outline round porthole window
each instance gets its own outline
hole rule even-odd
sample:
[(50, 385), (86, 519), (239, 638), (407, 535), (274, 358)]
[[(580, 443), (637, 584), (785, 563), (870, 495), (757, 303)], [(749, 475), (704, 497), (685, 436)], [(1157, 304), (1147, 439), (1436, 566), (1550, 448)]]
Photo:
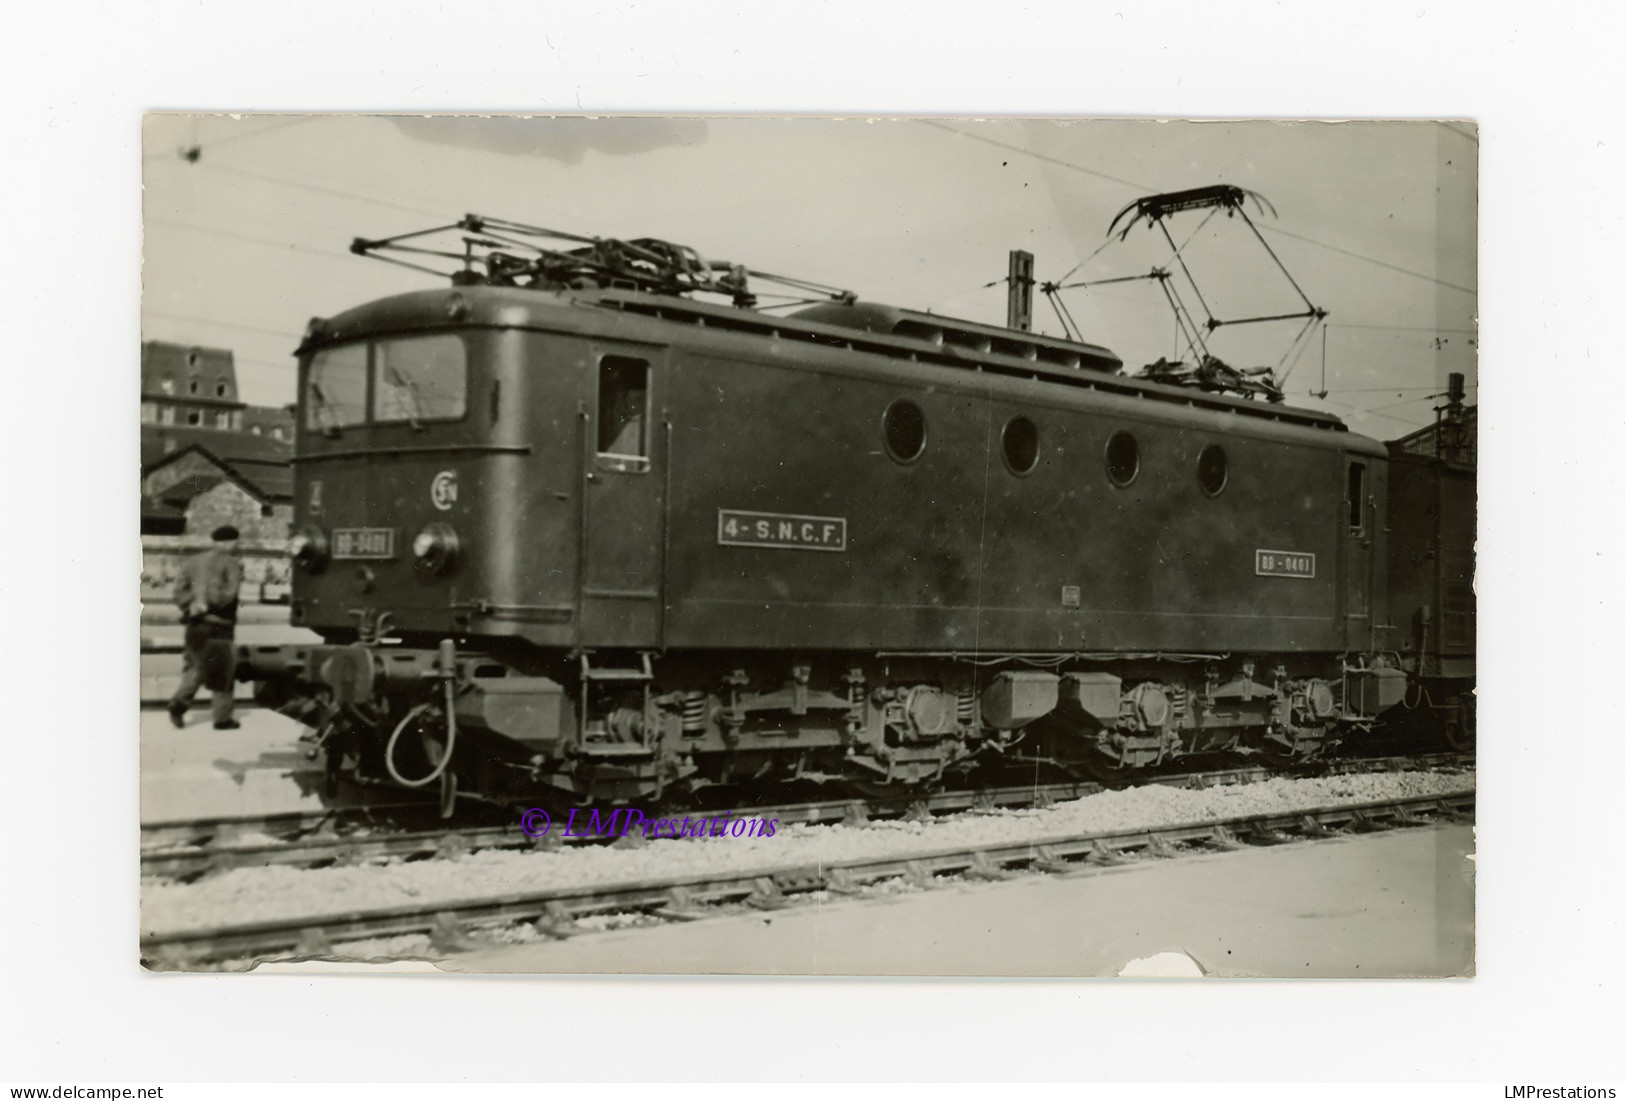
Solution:
[(1216, 496), (1224, 489), (1228, 479), (1228, 466), (1226, 452), (1218, 445), (1209, 445), (1202, 450), (1199, 456), (1197, 466), (1197, 479), (1204, 493), (1211, 497)]
[(889, 455), (896, 461), (903, 463), (914, 462), (923, 452), (926, 441), (926, 423), (924, 413), (913, 401), (899, 400), (892, 403), (885, 412), (883, 420), (885, 444)]
[(1125, 431), (1120, 431), (1113, 434), (1108, 442), (1106, 450), (1106, 465), (1110, 480), (1119, 487), (1125, 487), (1135, 480), (1139, 471), (1139, 456), (1137, 442), (1133, 435)]
[(1038, 429), (1032, 421), (1024, 416), (1016, 416), (1006, 423), (1002, 435), (1003, 454), (1006, 464), (1013, 473), (1023, 475), (1031, 472), (1036, 465), (1039, 454)]

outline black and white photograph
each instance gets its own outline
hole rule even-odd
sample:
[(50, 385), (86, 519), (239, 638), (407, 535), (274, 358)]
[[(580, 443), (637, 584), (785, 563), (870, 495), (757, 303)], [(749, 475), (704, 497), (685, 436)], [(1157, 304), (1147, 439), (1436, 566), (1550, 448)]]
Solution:
[(0, 1098), (148, 1101), (289, 1097), (764, 1096), (874, 1082), (889, 1099), (1048, 1093), (1062, 1099), (1601, 1101), (1621, 1096), (1618, 807), (1621, 439), (1613, 316), (1620, 257), (1617, 11), (1600, 5), (963, 4), (476, 3), (57, 3), (16, 12), (0, 145), (7, 154), (6, 708)]
[(140, 963), (153, 971), (239, 971), (313, 959), (359, 970), (386, 961), (453, 973), (1051, 978), (1165, 976), (1321, 979), (1466, 978), (1475, 973), (1478, 126), (1469, 118), (1366, 121), (153, 113), (142, 121)]

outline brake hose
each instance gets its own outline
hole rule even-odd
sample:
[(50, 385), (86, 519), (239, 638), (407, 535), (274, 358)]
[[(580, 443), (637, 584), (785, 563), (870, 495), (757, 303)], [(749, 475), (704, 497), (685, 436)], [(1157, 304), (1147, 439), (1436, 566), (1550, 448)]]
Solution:
[(396, 726), (386, 746), (384, 757), (385, 766), (392, 779), (403, 787), (412, 788), (425, 786), (440, 777), (451, 761), (457, 734), (455, 715), (451, 705), (452, 685), (447, 681), (447, 743), (440, 761), (428, 775), (417, 780), (408, 780), (401, 776), (394, 763), (395, 748), (401, 735), (412, 721), (433, 705), (429, 703), (421, 703), (410, 709)]

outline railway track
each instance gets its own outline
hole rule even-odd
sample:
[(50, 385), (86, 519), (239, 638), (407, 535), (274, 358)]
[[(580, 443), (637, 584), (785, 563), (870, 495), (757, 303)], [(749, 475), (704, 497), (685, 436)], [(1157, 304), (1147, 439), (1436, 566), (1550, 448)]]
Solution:
[(145, 936), (141, 946), (147, 966), (159, 969), (189, 968), (212, 961), (336, 955), (334, 946), (346, 942), (426, 933), (439, 950), (464, 945), (476, 929), (531, 921), (551, 937), (569, 936), (576, 919), (597, 914), (638, 913), (666, 920), (694, 920), (740, 906), (780, 909), (814, 893), (860, 894), (880, 883), (899, 879), (922, 888), (951, 877), (1001, 879), (1020, 874), (1072, 874), (1141, 857), (1160, 857), (1320, 839), (1327, 836), (1468, 819), (1476, 808), (1474, 791), (1462, 792), (1262, 814), (1123, 831), (1062, 834), (1017, 842), (999, 841), (815, 864), (788, 863), (729, 873), (709, 873), (525, 890), (501, 895), (307, 916), (231, 926), (170, 930)]
[[(156, 823), (141, 827), (141, 871), (143, 876), (188, 880), (237, 868), (277, 865), (310, 867), (458, 855), (485, 849), (606, 843), (602, 838), (564, 837), (561, 829), (540, 840), (529, 838), (517, 828), (517, 820), (500, 825), (406, 830), (388, 819), (391, 814), (423, 811), (430, 803), (381, 804), (344, 810)], [(867, 821), (1043, 806), (1108, 790), (1112, 786), (1088, 781), (940, 792), (919, 800), (865, 802), (848, 799), (726, 809), (728, 816), (772, 817), (789, 824), (861, 824)], [(1321, 775), (1389, 769), (1470, 766), (1472, 758), (1450, 753), (1417, 757), (1354, 758), (1315, 765)], [(1280, 773), (1262, 765), (1148, 777), (1142, 782), (1192, 788), (1251, 782)], [(704, 813), (722, 814), (721, 807)]]

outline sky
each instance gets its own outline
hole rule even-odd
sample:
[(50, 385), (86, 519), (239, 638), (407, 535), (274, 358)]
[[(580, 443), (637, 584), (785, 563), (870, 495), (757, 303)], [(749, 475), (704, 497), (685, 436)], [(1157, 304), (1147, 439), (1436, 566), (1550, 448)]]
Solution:
[[(293, 350), (307, 321), (385, 295), (437, 285), (434, 278), (349, 254), (351, 238), (390, 236), (478, 213), (591, 236), (663, 238), (690, 246), (706, 256), (854, 290), (861, 298), (1003, 325), (1008, 251), (1032, 251), (1039, 281), (1077, 282), (1144, 274), (1170, 260), (1167, 244), (1143, 224), (1108, 245), (1107, 228), (1119, 210), (1144, 195), (1224, 182), (1260, 193), (1275, 211), (1247, 210), (1304, 295), (1329, 313), (1326, 334), (1305, 344), (1284, 384), (1291, 403), (1339, 414), (1357, 431), (1388, 440), (1430, 423), (1448, 372), (1461, 370), (1476, 401), (1476, 137), (1470, 122), (1333, 123), (663, 117), (555, 118), (453, 116), (148, 114), (143, 125), (143, 337), (231, 348), (244, 401), (278, 405), (294, 400)], [(1207, 303), (1222, 318), (1294, 312), (1304, 305), (1242, 221), (1186, 212), (1168, 223)], [(1061, 291), (1084, 339), (1113, 348), (1131, 370), (1161, 357), (1180, 358), (1171, 311), (1152, 282)], [(1209, 345), (1235, 366), (1276, 365), (1291, 348), (1297, 322), (1223, 328)], [(1034, 300), (1034, 328), (1062, 336), (1056, 312), (1041, 293)]]

